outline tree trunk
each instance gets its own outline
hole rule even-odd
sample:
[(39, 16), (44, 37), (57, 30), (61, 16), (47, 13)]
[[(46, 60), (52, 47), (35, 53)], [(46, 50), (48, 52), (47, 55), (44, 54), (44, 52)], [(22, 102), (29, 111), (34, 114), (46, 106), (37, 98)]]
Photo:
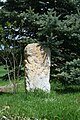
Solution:
[(21, 56), (18, 69), (17, 76), (19, 80), (19, 78), (21, 68), (22, 58), (22, 54)]
[(14, 89), (14, 93), (18, 92), (17, 91), (17, 86), (16, 73), (16, 64), (15, 57), (14, 53), (12, 53), (13, 59), (13, 79)]
[(12, 83), (11, 80), (10, 75), (10, 71), (8, 65), (7, 59), (5, 60), (6, 64), (7, 70), (9, 82)]

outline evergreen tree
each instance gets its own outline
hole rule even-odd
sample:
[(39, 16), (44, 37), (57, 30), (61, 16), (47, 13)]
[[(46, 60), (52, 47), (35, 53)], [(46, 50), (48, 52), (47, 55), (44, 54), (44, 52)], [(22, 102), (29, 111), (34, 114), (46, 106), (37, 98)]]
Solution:
[[(8, 1), (4, 3), (2, 8), (0, 11), (0, 23), (4, 32), (5, 33), (1, 36), (11, 47), (14, 43), (15, 40), (15, 47), (19, 48), (19, 43), (25, 46), (26, 44), (34, 42), (39, 42), (50, 47), (52, 54), (52, 61), (51, 74), (53, 74), (57, 71), (54, 69), (58, 68), (57, 69), (63, 66), (66, 62), (66, 61), (70, 61), (76, 58), (80, 58), (80, 14), (80, 1), (78, 0), (47, 0), (49, 1), (43, 0), (34, 0), (36, 1), (30, 0), (6, 0)], [(11, 39), (11, 44), (10, 42)]]

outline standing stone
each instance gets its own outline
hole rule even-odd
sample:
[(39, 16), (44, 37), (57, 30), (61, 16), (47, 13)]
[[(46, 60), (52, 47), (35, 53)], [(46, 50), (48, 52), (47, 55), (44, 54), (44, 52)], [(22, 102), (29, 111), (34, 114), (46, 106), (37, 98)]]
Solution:
[(48, 48), (42, 47), (44, 46), (37, 44), (39, 43), (31, 43), (33, 44), (29, 44), (25, 47), (24, 51), (25, 59), (25, 82), (26, 90), (28, 91), (36, 89), (40, 89), (44, 91), (50, 92), (50, 85), (49, 81), (50, 77), (50, 49)]

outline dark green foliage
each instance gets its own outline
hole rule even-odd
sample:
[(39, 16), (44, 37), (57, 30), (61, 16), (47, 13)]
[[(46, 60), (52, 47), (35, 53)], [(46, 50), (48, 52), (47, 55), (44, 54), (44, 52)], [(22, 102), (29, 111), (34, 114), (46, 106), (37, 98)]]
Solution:
[(77, 84), (75, 85), (80, 85), (80, 59), (74, 59), (73, 61), (67, 62), (66, 63), (61, 69), (56, 69), (57, 73), (58, 74), (54, 75), (55, 79), (56, 77), (58, 81), (59, 80), (62, 84), (66, 85)]
[(66, 0), (60, 1), (62, 0), (47, 0), (49, 1), (43, 0), (33, 0), (35, 1), (31, 0), (7, 0), (7, 2), (5, 4), (4, 8), (7, 9), (7, 10), (13, 12), (11, 11), (16, 11), (20, 13), (21, 11), (21, 14), (24, 10), (25, 12), (27, 8), (28, 10), (30, 6), (33, 10), (34, 8), (35, 13), (40, 13), (41, 14), (47, 12), (48, 8), (49, 9), (55, 8), (53, 9), (57, 12), (58, 16), (60, 14), (64, 16), (64, 15), (69, 14), (75, 13), (77, 10), (78, 7), (80, 7), (75, 5), (78, 4), (79, 1)]

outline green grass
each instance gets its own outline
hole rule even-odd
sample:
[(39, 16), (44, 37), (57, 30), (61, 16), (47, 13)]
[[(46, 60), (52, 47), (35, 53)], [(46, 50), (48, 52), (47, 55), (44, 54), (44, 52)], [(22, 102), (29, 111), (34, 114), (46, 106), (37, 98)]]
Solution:
[[(60, 84), (56, 82), (51, 83), (51, 94), (45, 93), (39, 90), (32, 92), (25, 93), (24, 86), (24, 79), (23, 79), (19, 81), (18, 86), (18, 93), (15, 94), (11, 93), (0, 93), (0, 120), (35, 120), (80, 120), (80, 87), (78, 86), (71, 86), (67, 88), (65, 88)], [(0, 66), (0, 77), (4, 76), (6, 73), (6, 69), (5, 71), (4, 66)], [(5, 81), (0, 78), (0, 86), (2, 86), (8, 84), (10, 83), (7, 81)]]
[(0, 86), (8, 84), (8, 81), (5, 82), (5, 80), (2, 80), (2, 77), (7, 74), (7, 70), (3, 68), (5, 68), (6, 67), (2, 65), (1, 67), (0, 65)]
[(0, 77), (0, 86), (8, 85), (9, 83), (8, 79), (7, 81), (3, 80), (2, 80)]
[(2, 65), (1, 67), (0, 65), (0, 77), (5, 76), (3, 75), (7, 74), (7, 70), (3, 68), (5, 68), (6, 67)]
[[(4, 94), (0, 94), (0, 117), (2, 117), (2, 116), (10, 118), (9, 120), (17, 120), (18, 118), (19, 116), (19, 120), (52, 120), (80, 120), (80, 92), (78, 91), (72, 91), (74, 90), (69, 89), (67, 93), (62, 90), (58, 87), (57, 92), (52, 89), (51, 93), (50, 94), (42, 92), (43, 91), (38, 90), (34, 92), (25, 93), (24, 86), (24, 80), (20, 80), (22, 81), (19, 81), (19, 86), (18, 93), (16, 94), (12, 94), (8, 93)], [(21, 119), (24, 118), (26, 119)], [(56, 90), (56, 87), (55, 88)], [(69, 91), (70, 90), (70, 93)], [(32, 119), (29, 119), (30, 118)]]

